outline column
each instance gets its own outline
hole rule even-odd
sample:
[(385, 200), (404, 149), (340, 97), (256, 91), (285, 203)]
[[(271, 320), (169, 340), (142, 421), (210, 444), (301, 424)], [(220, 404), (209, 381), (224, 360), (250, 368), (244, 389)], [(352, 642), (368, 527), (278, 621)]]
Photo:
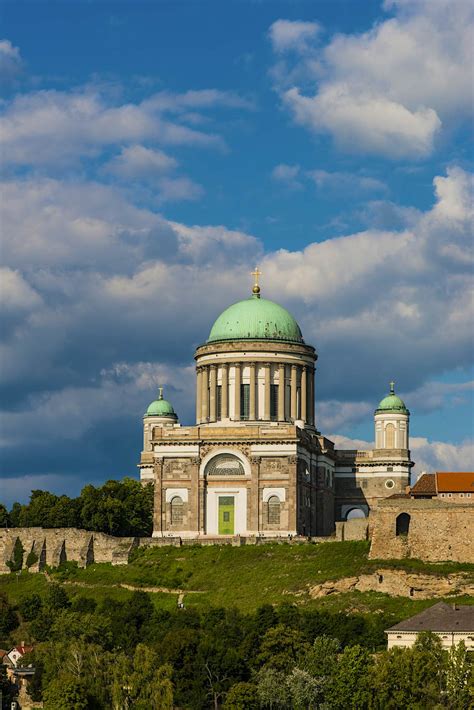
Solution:
[(294, 422), (297, 418), (297, 366), (292, 364), (291, 369), (291, 389), (290, 412), (290, 417)]
[(279, 376), (278, 399), (278, 421), (285, 421), (285, 365), (280, 363), (279, 368)]
[(249, 411), (249, 420), (254, 421), (256, 418), (256, 363), (250, 363), (250, 378)]
[(307, 370), (306, 366), (303, 366), (301, 376), (301, 386), (300, 390), (301, 394), (301, 418), (306, 424), (307, 420)]
[(208, 398), (209, 376), (208, 367), (204, 366), (202, 370), (202, 411), (201, 420), (203, 423), (207, 422), (209, 414), (208, 409)]
[(240, 418), (241, 389), (241, 367), (240, 363), (235, 363), (234, 389), (234, 399), (235, 403), (234, 410), (234, 420), (239, 422)]
[(222, 368), (221, 393), (221, 419), (226, 419), (229, 417), (228, 400), (228, 365), (223, 363)]
[(201, 367), (197, 367), (196, 390), (196, 423), (199, 423), (201, 421), (202, 405), (202, 392), (201, 371)]
[(309, 423), (313, 426), (315, 422), (314, 411), (314, 370), (312, 367), (309, 372), (309, 386), (308, 391), (310, 400), (308, 410), (309, 408)]
[(249, 495), (249, 502), (248, 509), (249, 513), (248, 518), (248, 529), (256, 534), (260, 529), (260, 471), (261, 457), (251, 457), (252, 475), (250, 487), (248, 491)]
[(163, 464), (163, 457), (155, 458), (154, 467), (154, 500), (153, 523), (153, 533), (161, 536), (163, 532), (163, 523), (162, 486)]
[(264, 400), (264, 412), (263, 416), (264, 420), (269, 421), (271, 418), (271, 367), (270, 363), (265, 363), (264, 367), (265, 369), (265, 378), (264, 385), (265, 389)]
[(217, 369), (216, 365), (210, 365), (210, 377), (209, 384), (210, 396), (209, 400), (210, 404), (209, 407), (210, 411), (209, 414), (209, 418), (211, 422), (215, 422), (217, 417), (216, 415), (217, 383)]

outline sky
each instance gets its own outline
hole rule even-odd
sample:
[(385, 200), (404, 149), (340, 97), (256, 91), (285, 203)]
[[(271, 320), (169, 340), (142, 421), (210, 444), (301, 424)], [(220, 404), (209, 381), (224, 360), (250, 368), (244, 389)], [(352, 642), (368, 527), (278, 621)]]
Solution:
[(411, 447), (416, 476), (423, 470), (473, 470), (472, 126), (473, 6), (469, 0), (259, 0), (31, 2), (6, 0), (0, 14), (1, 144), (0, 226), (2, 233), (1, 296), (2, 300), (0, 500), (25, 502), (36, 487), (76, 496), (85, 484), (137, 475), (143, 414), (161, 383), (184, 425), (194, 423), (194, 347), (205, 341), (214, 320), (226, 306), (249, 295), (254, 265), (261, 267), (262, 295), (288, 307), (319, 354), (316, 376), (317, 428), (342, 447), (373, 446), (373, 412), (392, 378), (411, 412)]

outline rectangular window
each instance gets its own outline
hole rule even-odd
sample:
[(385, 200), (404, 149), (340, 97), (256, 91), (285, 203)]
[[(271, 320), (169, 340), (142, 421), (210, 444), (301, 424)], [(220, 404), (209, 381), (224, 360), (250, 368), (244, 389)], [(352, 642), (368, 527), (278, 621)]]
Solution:
[(216, 416), (217, 420), (221, 420), (222, 410), (222, 386), (218, 384), (217, 389), (216, 411)]
[(270, 419), (274, 421), (277, 420), (278, 414), (278, 385), (272, 384), (270, 386)]
[(241, 420), (249, 420), (250, 388), (250, 384), (241, 384), (241, 391), (240, 412), (240, 416)]

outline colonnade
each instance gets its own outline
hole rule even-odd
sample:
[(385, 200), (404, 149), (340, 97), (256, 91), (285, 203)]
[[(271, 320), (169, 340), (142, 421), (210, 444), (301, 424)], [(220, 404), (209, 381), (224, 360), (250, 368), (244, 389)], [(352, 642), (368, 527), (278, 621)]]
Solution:
[[(303, 420), (308, 425), (314, 425), (314, 368), (308, 365), (262, 362), (245, 362), (241, 361), (197, 366), (196, 419), (196, 423), (214, 422), (222, 420), (241, 421), (241, 389), (244, 368), (249, 368), (251, 374), (245, 378), (245, 384), (249, 385), (248, 416), (244, 417), (250, 421), (261, 420), (268, 421), (272, 420), (287, 421)], [(258, 391), (258, 369), (264, 367), (264, 390), (263, 403), (259, 402)], [(278, 384), (277, 412), (271, 412), (271, 384)], [(233, 368), (233, 398), (230, 397), (230, 368)], [(278, 379), (272, 380), (272, 367), (278, 371)], [(218, 386), (220, 386), (220, 413), (218, 409)]]

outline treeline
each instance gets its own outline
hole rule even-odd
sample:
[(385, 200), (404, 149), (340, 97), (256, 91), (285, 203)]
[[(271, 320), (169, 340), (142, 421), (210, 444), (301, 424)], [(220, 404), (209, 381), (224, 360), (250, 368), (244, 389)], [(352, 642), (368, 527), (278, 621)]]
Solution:
[(153, 500), (153, 489), (151, 485), (143, 486), (136, 480), (126, 478), (120, 481), (108, 481), (102, 486), (86, 485), (77, 498), (71, 498), (65, 495), (58, 496), (47, 491), (33, 490), (28, 504), (14, 503), (10, 511), (0, 502), (0, 527), (29, 527), (62, 528), (73, 527), (120, 536), (150, 536), (152, 532)]
[(30, 688), (34, 699), (43, 700), (45, 710), (171, 710), (175, 708), (194, 710), (310, 710), (379, 710), (445, 708), (461, 710), (471, 707), (473, 701), (471, 667), (462, 643), (449, 652), (443, 651), (438, 637), (428, 633), (421, 634), (412, 649), (381, 650), (384, 622), (376, 618), (305, 610), (286, 604), (279, 607), (263, 606), (250, 616), (228, 609), (163, 611), (156, 609), (146, 592), (134, 592), (126, 603), (109, 597), (98, 604), (93, 598), (82, 596), (69, 597), (61, 586), (52, 583), (43, 597), (33, 594), (22, 599), (14, 609), (3, 599), (4, 618), (8, 620), (8, 630), (18, 622), (35, 643), (35, 651), (22, 662), (35, 664), (36, 672)]

